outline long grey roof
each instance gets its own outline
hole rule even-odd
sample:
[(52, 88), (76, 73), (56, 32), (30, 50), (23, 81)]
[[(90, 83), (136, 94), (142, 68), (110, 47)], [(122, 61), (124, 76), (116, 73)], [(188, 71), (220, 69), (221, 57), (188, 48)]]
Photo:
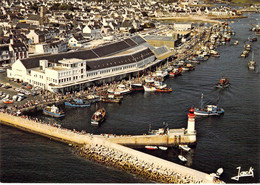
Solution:
[(154, 55), (152, 51), (148, 48), (145, 49), (140, 51), (133, 54), (126, 55), (122, 56), (116, 56), (101, 58), (93, 60), (89, 60), (86, 64), (87, 64), (86, 68), (88, 71), (101, 69), (104, 68), (112, 67), (129, 64), (141, 61), (142, 60)]
[(75, 51), (76, 52), (68, 52), (56, 54), (42, 56), (32, 57), (24, 59), (21, 60), (26, 69), (30, 69), (32, 68), (39, 67), (39, 61), (42, 60), (47, 60), (50, 62), (58, 63), (59, 60), (66, 59), (76, 58), (85, 60), (107, 56), (111, 56), (112, 55), (126, 50), (146, 42), (140, 36), (136, 36), (125, 40), (110, 44), (96, 48), (92, 49)]

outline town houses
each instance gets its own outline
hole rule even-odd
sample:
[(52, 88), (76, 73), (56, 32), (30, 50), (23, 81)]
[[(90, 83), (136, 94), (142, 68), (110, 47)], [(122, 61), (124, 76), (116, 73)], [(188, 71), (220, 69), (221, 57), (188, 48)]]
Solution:
[[(66, 89), (74, 88), (79, 85), (85, 85), (91, 83), (104, 81), (110, 81), (119, 76), (121, 78), (127, 75), (131, 75), (150, 66), (160, 61), (167, 60), (173, 50), (184, 40), (182, 37), (188, 37), (194, 26), (189, 23), (184, 23), (174, 24), (171, 31), (165, 35), (158, 31), (161, 26), (156, 19), (162, 17), (193, 15), (233, 15), (237, 12), (229, 7), (221, 7), (219, 8), (197, 5), (202, 2), (195, 0), (188, 0), (170, 3), (166, 3), (154, 1), (120, 1), (116, 3), (111, 1), (91, 1), (73, 0), (69, 1), (65, 0), (56, 0), (55, 2), (51, 0), (39, 1), (34, 0), (30, 1), (26, 0), (1, 0), (0, 5), (0, 65), (5, 64), (10, 64), (10, 68), (7, 71), (7, 77), (11, 79), (22, 80), (36, 86), (53, 91), (62, 91)], [(164, 51), (167, 57), (158, 59), (156, 51)], [(153, 30), (153, 34), (148, 34), (149, 30)]]

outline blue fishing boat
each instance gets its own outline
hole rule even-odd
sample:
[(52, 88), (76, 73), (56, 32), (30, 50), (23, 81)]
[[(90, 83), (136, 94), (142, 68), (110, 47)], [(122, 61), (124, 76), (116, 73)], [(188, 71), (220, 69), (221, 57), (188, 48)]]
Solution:
[(43, 114), (53, 117), (56, 117), (57, 118), (65, 116), (65, 113), (64, 112), (59, 110), (59, 108), (54, 105), (53, 106), (49, 107), (51, 106), (47, 106), (43, 108)]
[(83, 99), (74, 99), (68, 102), (65, 102), (66, 107), (67, 106), (78, 107), (88, 107), (92, 104), (88, 101), (84, 101)]
[(199, 108), (194, 108), (194, 114), (197, 116), (218, 116), (222, 114), (224, 114), (224, 109), (222, 108), (218, 108), (218, 106), (214, 105), (207, 105), (205, 109), (203, 106), (203, 95), (202, 93), (201, 100), (201, 107)]

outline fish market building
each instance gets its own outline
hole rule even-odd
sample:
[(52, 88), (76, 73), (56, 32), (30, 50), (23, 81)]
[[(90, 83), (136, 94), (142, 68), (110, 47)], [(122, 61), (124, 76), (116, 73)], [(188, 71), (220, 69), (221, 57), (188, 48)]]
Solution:
[(54, 92), (64, 92), (76, 89), (83, 89), (88, 86), (102, 84), (136, 75), (138, 71), (142, 71), (165, 60), (168, 57), (172, 55), (172, 53), (167, 47), (163, 47), (155, 49), (151, 46), (140, 36), (135, 36), (125, 40), (92, 49), (73, 52), (69, 52), (45, 56), (34, 57), (15, 61), (10, 69), (7, 70), (7, 77), (10, 78), (26, 82), (35, 87), (39, 87)]

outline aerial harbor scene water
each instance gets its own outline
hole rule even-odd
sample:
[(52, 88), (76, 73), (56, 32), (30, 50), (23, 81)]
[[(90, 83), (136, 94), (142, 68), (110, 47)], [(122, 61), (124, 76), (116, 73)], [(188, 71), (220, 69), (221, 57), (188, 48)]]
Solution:
[(0, 0), (0, 139), (0, 171), (1, 183), (175, 183), (179, 184), (194, 183), (259, 183), (259, 163), (260, 84), (259, 71), (260, 43), (260, 3), (256, 0), (206, 0), (132, 1), (42, 0)]

